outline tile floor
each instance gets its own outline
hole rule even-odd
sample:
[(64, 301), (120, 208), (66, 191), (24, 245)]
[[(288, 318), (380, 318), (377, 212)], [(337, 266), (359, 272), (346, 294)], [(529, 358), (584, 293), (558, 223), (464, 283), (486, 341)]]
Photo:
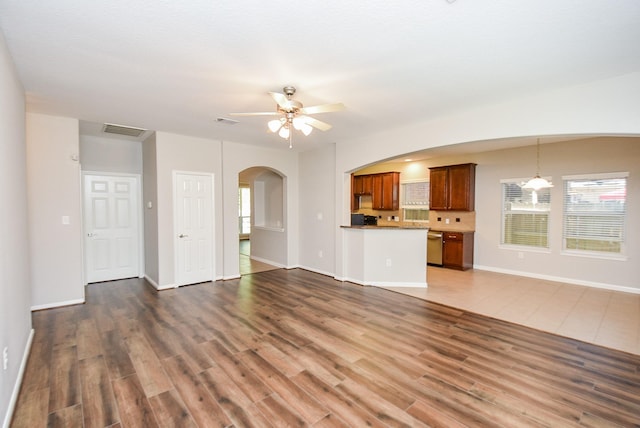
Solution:
[(390, 290), (480, 314), (591, 343), (640, 355), (640, 294), (625, 293), (582, 286), (477, 270), (460, 271), (428, 266), (428, 289), (394, 287)]

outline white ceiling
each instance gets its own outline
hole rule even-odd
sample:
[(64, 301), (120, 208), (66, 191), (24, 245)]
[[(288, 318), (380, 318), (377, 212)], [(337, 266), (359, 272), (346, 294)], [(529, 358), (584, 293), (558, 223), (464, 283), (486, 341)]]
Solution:
[(328, 132), (315, 131), (307, 138), (296, 132), (293, 142), (297, 150), (306, 150), (318, 144), (346, 141), (350, 138), (487, 104), (524, 96), (544, 90), (640, 71), (640, 0), (413, 0), (387, 1), (322, 0), (292, 1), (235, 0), (231, 1), (193, 0), (0, 0), (0, 25), (27, 93), (30, 111), (74, 117), (89, 122), (114, 123), (221, 140), (288, 148), (282, 139), (266, 131), (267, 117), (241, 117), (236, 125), (218, 124), (215, 119), (233, 112), (276, 110), (268, 91), (281, 92), (284, 85), (295, 85), (298, 91), (295, 97), (307, 106), (342, 101), (348, 110), (315, 116), (335, 126)]

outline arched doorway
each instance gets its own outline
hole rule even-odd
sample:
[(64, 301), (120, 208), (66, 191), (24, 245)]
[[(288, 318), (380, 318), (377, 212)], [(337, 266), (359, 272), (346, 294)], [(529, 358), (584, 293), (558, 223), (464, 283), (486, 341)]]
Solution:
[(277, 171), (264, 167), (251, 167), (240, 172), (238, 182), (238, 207), (239, 269), (241, 275), (276, 269), (283, 267), (287, 252), (286, 244), (285, 213), (285, 184), (284, 177)]

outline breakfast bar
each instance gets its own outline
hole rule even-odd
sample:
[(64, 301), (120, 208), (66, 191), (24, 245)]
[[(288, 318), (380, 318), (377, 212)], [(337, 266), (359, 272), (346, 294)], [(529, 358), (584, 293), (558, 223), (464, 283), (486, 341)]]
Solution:
[(341, 226), (343, 233), (345, 271), (343, 280), (363, 285), (386, 287), (427, 287), (426, 245), (428, 228), (414, 227), (356, 226)]

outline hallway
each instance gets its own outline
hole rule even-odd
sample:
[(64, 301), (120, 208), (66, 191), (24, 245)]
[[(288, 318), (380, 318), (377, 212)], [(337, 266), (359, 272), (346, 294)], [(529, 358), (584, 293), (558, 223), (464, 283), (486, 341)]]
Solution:
[(252, 260), (250, 256), (250, 239), (241, 239), (239, 242), (239, 256), (240, 258), (239, 263), (239, 267), (240, 275), (244, 275), (278, 269), (278, 267), (265, 263), (256, 260)]

